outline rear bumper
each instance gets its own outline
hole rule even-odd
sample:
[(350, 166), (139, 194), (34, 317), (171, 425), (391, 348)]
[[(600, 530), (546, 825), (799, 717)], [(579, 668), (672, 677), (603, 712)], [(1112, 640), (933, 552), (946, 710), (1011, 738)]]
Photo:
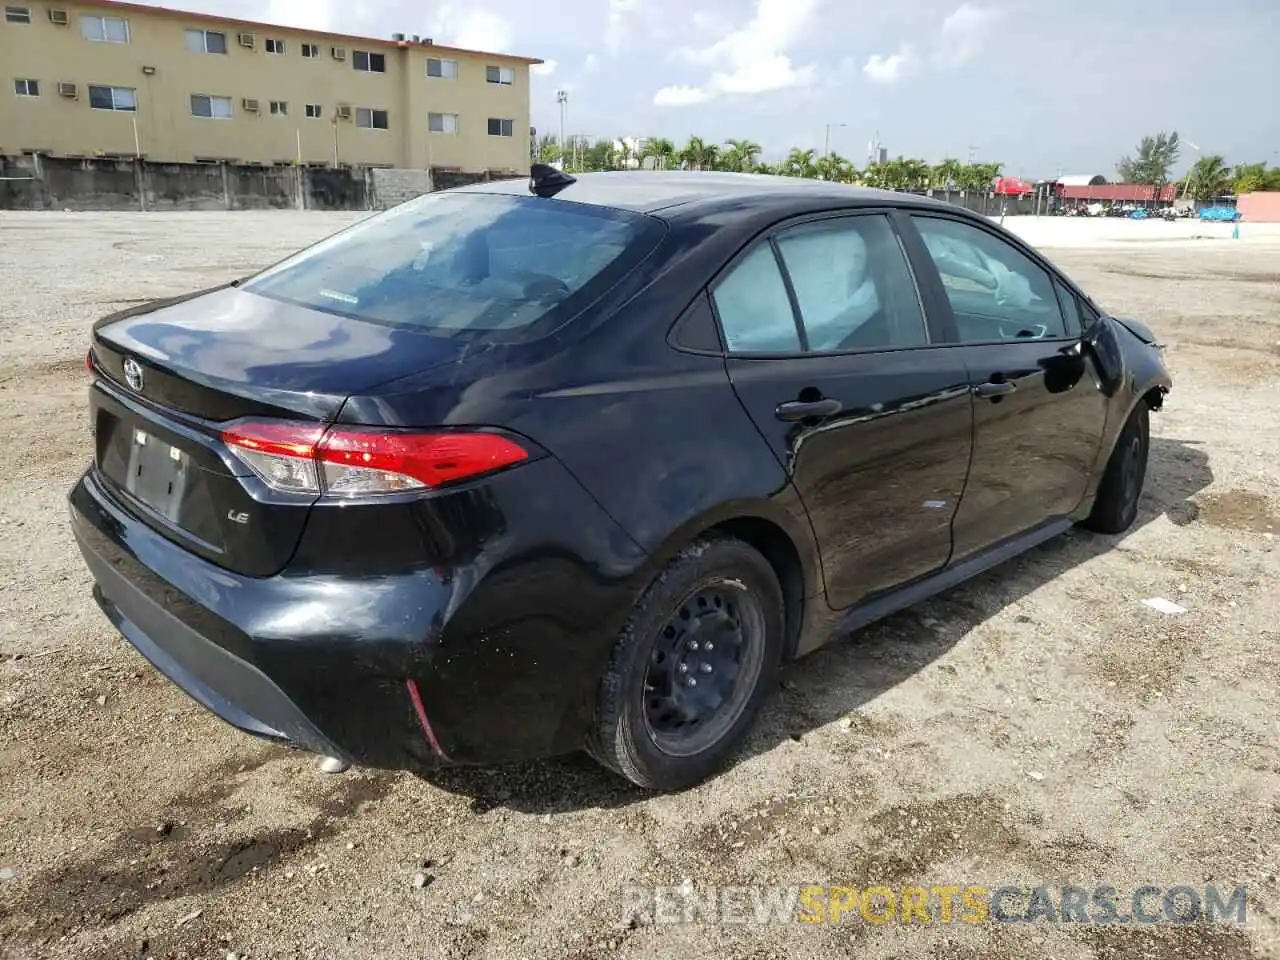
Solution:
[[(534, 553), (526, 563), (512, 556), (500, 571), (487, 573), (476, 565), (448, 569), (420, 564), (401, 570), (322, 569), (312, 555), (331, 552), (322, 520), (310, 524), (292, 564), (275, 577), (238, 575), (194, 555), (134, 517), (91, 468), (69, 494), (73, 531), (95, 582), (94, 597), (119, 632), (162, 673), (204, 707), (246, 733), (376, 768), (411, 768), (448, 763), (490, 763), (563, 753), (580, 747), (594, 708), (595, 691), (619, 626), (629, 608), (632, 588), (626, 576), (604, 583), (595, 575), (600, 566)], [(525, 525), (534, 542), (546, 540), (542, 525), (574, 530), (573, 523), (552, 514)], [(563, 470), (553, 461), (522, 468), (525, 499), (531, 473)]]

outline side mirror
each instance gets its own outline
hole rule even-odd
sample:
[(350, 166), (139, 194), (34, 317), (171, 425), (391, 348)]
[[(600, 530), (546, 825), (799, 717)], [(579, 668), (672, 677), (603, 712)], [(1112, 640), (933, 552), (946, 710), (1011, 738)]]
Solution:
[(1124, 362), (1120, 344), (1111, 318), (1102, 315), (1083, 334), (1080, 343), (1082, 351), (1088, 354), (1093, 360), (1099, 379), (1100, 388), (1105, 395), (1113, 396), (1123, 382)]

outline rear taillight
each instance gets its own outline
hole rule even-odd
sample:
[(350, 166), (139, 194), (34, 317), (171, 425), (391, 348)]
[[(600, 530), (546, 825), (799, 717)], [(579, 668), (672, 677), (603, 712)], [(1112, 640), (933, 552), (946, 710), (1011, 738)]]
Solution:
[(526, 460), (529, 452), (501, 434), (473, 432), (407, 432), (355, 427), (332, 427), (276, 421), (240, 421), (223, 432), (221, 437), (239, 459), (272, 488), (280, 491), (344, 497), (373, 495), (434, 488), (484, 475)]

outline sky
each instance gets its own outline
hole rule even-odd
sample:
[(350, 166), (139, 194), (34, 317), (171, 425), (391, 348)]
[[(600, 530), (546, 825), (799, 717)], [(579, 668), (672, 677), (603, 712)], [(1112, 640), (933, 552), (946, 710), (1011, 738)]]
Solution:
[(1185, 143), (1180, 169), (1202, 154), (1222, 154), (1228, 162), (1280, 162), (1280, 6), (1277, 0), (1220, 0), (1211, 4), (1186, 0), (889, 0), (562, 0), (164, 0), (164, 5), (357, 35), (421, 34), (446, 44), (542, 58), (532, 78), (532, 120), (540, 132), (559, 133), (558, 89), (568, 92), (565, 132), (599, 138), (663, 136), (681, 144), (693, 133), (712, 143), (742, 137), (763, 145), (765, 159), (778, 159), (792, 147), (830, 149), (863, 166), (875, 136), (891, 156), (1002, 162), (1006, 172), (1031, 178), (1096, 172), (1114, 180), (1116, 159), (1133, 150), (1143, 134), (1176, 129)]

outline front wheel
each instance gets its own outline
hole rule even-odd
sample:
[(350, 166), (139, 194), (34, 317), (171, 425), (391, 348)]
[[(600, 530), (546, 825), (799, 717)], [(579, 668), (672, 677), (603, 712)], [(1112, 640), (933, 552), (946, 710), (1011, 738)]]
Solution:
[(1144, 483), (1149, 453), (1149, 411), (1146, 402), (1139, 402), (1122, 428), (1102, 477), (1091, 513), (1082, 525), (1090, 529), (1104, 534), (1118, 534), (1128, 529), (1135, 520)]
[(619, 638), (601, 687), (594, 736), (587, 749), (598, 761), (642, 787), (678, 791), (718, 771), (744, 739), (776, 675), (783, 643), (784, 603), (779, 581), (768, 561), (747, 543), (728, 537), (697, 540), (682, 550), (645, 591)]

